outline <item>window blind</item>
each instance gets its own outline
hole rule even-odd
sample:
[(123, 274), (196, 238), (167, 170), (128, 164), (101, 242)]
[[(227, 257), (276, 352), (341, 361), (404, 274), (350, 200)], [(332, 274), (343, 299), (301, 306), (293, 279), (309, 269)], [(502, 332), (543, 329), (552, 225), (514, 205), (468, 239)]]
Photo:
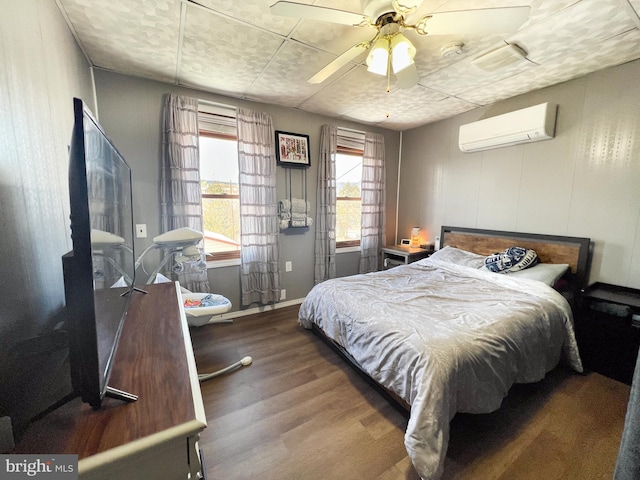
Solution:
[(236, 108), (220, 105), (207, 103), (200, 101), (198, 105), (198, 115), (199, 129), (223, 136), (229, 136), (236, 137), (237, 130), (236, 121)]
[(342, 153), (362, 155), (364, 150), (365, 133), (357, 131), (349, 130), (338, 128), (337, 131), (337, 143), (338, 151)]

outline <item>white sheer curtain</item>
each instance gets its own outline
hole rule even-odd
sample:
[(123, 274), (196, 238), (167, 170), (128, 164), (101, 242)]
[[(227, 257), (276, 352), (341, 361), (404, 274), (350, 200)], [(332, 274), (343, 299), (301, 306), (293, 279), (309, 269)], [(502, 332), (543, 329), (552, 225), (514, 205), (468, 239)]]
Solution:
[(321, 129), (320, 148), (318, 164), (316, 217), (315, 250), (315, 263), (314, 282), (317, 284), (336, 276), (336, 168), (335, 164), (337, 151), (337, 128), (332, 125), (323, 125)]
[(239, 190), (241, 226), (241, 274), (242, 304), (246, 306), (255, 303), (266, 304), (279, 301), (280, 295), (278, 206), (276, 182), (275, 133), (270, 115), (246, 109), (238, 109), (237, 118), (237, 132), (240, 185)]
[[(166, 94), (163, 113), (162, 157), (161, 180), (160, 190), (162, 231), (166, 232), (177, 228), (188, 227), (201, 232), (203, 231), (198, 139), (198, 99), (170, 94)], [(181, 285), (191, 291), (210, 292), (206, 268), (188, 269), (188, 273), (179, 274), (178, 279)]]
[(379, 134), (366, 133), (365, 138), (362, 175), (362, 190), (361, 195), (362, 211), (361, 242), (360, 273), (366, 273), (378, 270), (381, 247), (385, 247), (385, 179), (384, 136)]

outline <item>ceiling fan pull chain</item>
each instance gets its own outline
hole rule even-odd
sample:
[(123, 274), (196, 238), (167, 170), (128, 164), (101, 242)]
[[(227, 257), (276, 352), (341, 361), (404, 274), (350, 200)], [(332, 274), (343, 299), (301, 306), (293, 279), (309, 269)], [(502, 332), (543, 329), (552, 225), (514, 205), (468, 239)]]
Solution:
[(389, 118), (390, 115), (388, 105), (390, 102), (390, 94), (391, 88), (390, 90), (391, 68), (391, 47), (389, 42), (389, 53), (387, 61), (388, 65), (387, 66), (387, 78), (386, 99), (385, 103), (387, 104), (387, 108), (385, 114), (386, 118)]
[(390, 91), (390, 85), (391, 71), (392, 65), (391, 67), (392, 57), (392, 53), (391, 42), (389, 42), (388, 51), (389, 53), (387, 57), (387, 92), (389, 95)]

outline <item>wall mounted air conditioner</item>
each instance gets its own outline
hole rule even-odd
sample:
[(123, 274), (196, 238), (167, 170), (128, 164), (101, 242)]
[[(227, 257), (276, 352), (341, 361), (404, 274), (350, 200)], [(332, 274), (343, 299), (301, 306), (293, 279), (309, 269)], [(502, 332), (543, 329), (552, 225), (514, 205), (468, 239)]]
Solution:
[(460, 126), (459, 133), (459, 149), (464, 152), (472, 152), (550, 139), (554, 137), (557, 111), (557, 105), (552, 103), (544, 103), (538, 105)]

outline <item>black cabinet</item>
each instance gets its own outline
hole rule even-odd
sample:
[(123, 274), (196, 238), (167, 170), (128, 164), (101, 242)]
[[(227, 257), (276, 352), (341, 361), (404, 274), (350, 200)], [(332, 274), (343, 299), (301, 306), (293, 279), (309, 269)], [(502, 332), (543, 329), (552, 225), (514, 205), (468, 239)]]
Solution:
[(586, 368), (631, 385), (640, 343), (640, 290), (607, 284), (598, 282), (582, 290), (575, 320), (576, 335), (583, 363)]

